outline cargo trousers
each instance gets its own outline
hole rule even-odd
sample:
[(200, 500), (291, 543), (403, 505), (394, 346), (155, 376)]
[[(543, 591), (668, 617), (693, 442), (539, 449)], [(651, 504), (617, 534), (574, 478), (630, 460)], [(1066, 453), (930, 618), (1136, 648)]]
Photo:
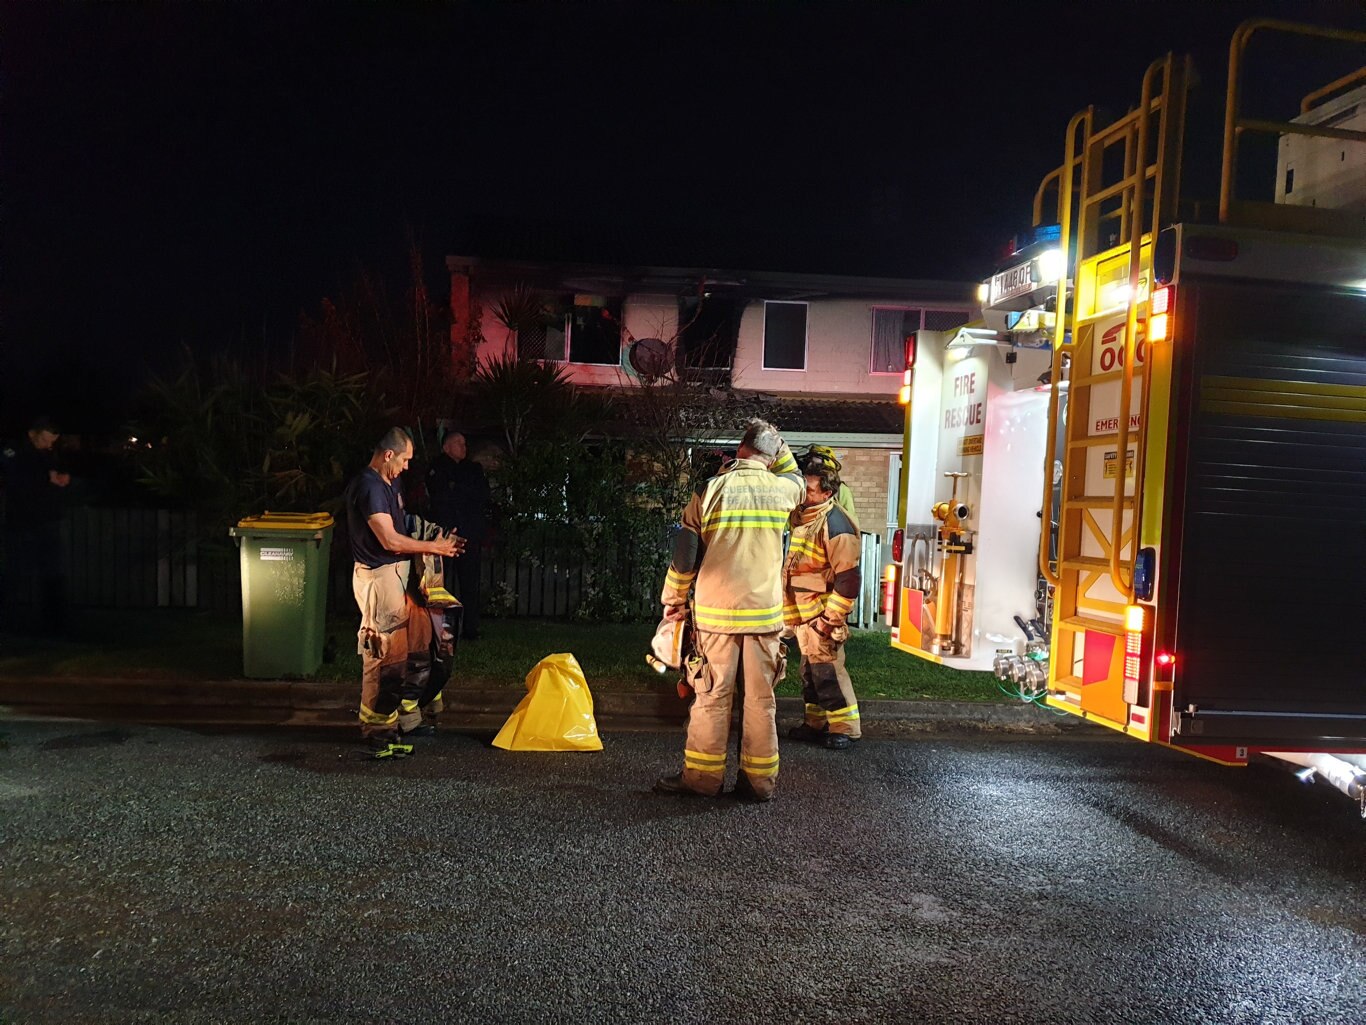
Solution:
[(423, 711), (440, 712), (442, 686), (450, 664), (434, 665), (433, 622), (427, 610), (418, 606), (408, 591), (410, 561), (406, 560), (370, 569), (357, 562), (353, 569), (353, 592), (362, 617), (358, 637), (358, 651), (362, 659), (362, 683), (359, 719), (363, 737), (394, 735), (398, 729), (411, 730), (422, 723)]
[(830, 733), (844, 734), (855, 740), (861, 737), (859, 710), (851, 679), (845, 667), (845, 642), (849, 636), (846, 626), (837, 626), (831, 637), (824, 637), (807, 623), (793, 627), (801, 655), (800, 675), (805, 706), (804, 719), (807, 726), (819, 731), (828, 729)]
[(786, 662), (778, 632), (762, 634), (726, 634), (696, 631), (696, 653), (687, 663), (688, 680), (696, 693), (688, 724), (682, 781), (689, 789), (712, 797), (720, 792), (724, 782), (733, 702), (737, 683), (742, 672), (744, 685), (740, 775), (758, 797), (772, 796), (779, 769), (775, 687), (785, 671)]

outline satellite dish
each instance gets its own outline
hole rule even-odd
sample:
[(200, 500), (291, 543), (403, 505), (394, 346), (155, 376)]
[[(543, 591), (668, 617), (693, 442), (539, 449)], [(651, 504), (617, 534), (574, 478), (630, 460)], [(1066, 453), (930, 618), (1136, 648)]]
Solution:
[(628, 360), (631, 366), (642, 378), (653, 379), (665, 376), (671, 369), (671, 360), (668, 344), (657, 338), (645, 338), (634, 341), (628, 352)]

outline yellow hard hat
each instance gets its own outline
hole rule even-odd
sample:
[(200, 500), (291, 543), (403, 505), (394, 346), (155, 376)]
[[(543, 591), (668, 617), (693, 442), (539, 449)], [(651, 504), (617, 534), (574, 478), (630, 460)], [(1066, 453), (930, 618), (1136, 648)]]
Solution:
[(811, 444), (801, 462), (803, 469), (823, 469), (837, 473), (842, 469), (842, 465), (831, 448), (821, 445)]

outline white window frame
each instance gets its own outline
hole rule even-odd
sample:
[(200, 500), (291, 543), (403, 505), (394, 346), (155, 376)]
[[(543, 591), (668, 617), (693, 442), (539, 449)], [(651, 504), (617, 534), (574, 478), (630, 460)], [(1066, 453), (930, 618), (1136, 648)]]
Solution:
[(878, 304), (870, 307), (870, 330), (869, 376), (891, 377), (903, 375), (904, 369), (889, 371), (875, 369), (872, 362), (875, 353), (874, 344), (876, 335), (875, 330), (877, 311), (896, 311), (905, 312), (918, 311), (920, 315), (920, 326), (917, 330), (923, 329), (925, 314), (924, 307), (907, 305), (903, 306)]
[[(761, 342), (761, 369), (766, 371), (806, 373), (809, 365), (810, 302), (805, 301), (776, 300), (764, 300), (763, 323)], [(785, 305), (799, 305), (807, 307), (804, 323), (804, 331), (802, 364), (801, 368), (777, 367), (769, 367), (766, 362), (767, 356), (767, 308), (770, 303)]]

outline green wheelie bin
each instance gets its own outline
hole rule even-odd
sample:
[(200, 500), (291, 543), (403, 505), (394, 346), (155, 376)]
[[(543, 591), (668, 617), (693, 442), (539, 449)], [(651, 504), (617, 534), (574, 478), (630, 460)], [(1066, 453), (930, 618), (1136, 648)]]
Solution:
[(263, 679), (306, 678), (315, 674), (322, 663), (330, 550), (334, 521), (328, 513), (268, 513), (243, 519), (230, 532), (240, 549), (243, 620), (243, 669), (245, 677)]

